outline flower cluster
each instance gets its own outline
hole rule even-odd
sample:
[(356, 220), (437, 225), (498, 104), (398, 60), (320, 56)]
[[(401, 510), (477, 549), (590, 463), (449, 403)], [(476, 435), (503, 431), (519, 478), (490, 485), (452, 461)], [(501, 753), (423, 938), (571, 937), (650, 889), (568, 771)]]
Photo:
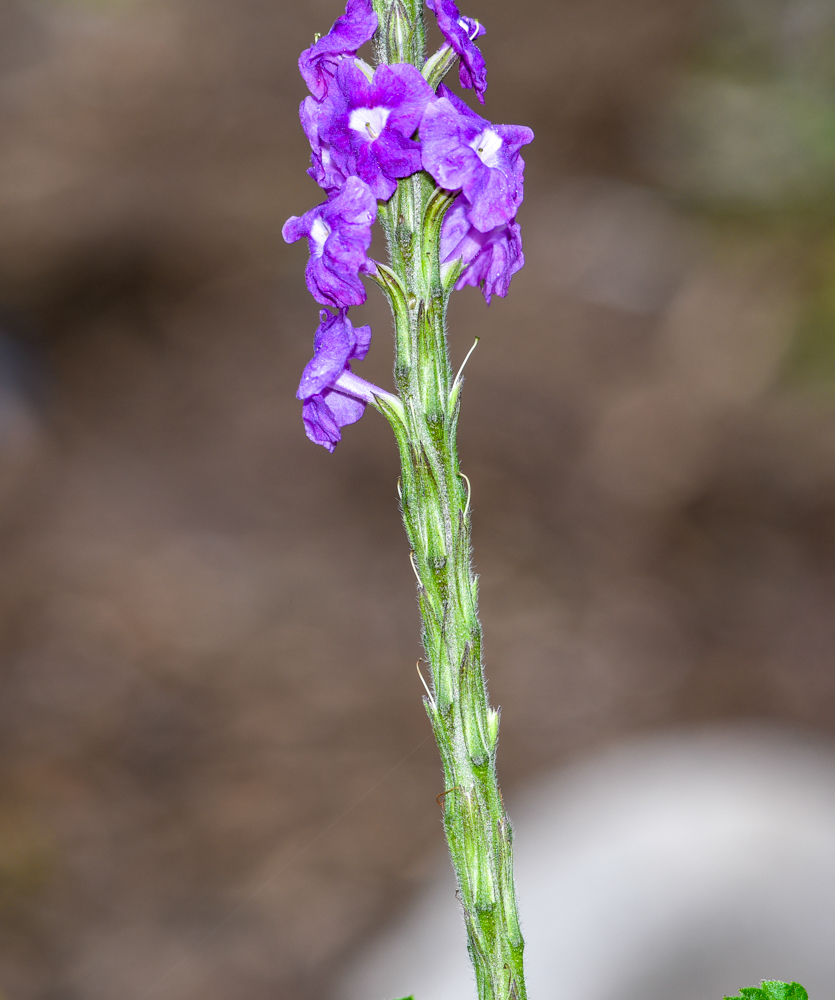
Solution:
[[(340, 439), (340, 427), (358, 420), (367, 402), (389, 395), (350, 372), (349, 360), (365, 357), (371, 336), (369, 327), (352, 328), (346, 308), (364, 302), (367, 294), (359, 275), (375, 273), (377, 265), (367, 257), (378, 202), (392, 198), (399, 180), (425, 170), (440, 188), (459, 194), (442, 223), (440, 257), (445, 275), (455, 269), (455, 287), (479, 286), (489, 304), (492, 295), (505, 296), (512, 276), (524, 263), (516, 214), (523, 197), (523, 162), (519, 149), (534, 138), (530, 128), (493, 124), (474, 112), (441, 82), (436, 91), (412, 63), (381, 64), (375, 70), (356, 55), (379, 27), (370, 0), (348, 0), (345, 14), (299, 58), (299, 69), (311, 93), (302, 103), (299, 116), (312, 149), (309, 174), (325, 192), (328, 200), (299, 217), (289, 218), (282, 232), (287, 243), (307, 237), (310, 251), (305, 283), (317, 302), (337, 312), (322, 311), (312, 359), (306, 369), (297, 395), (304, 403), (304, 421), (308, 437), (331, 450)], [(461, 15), (454, 0), (426, 0), (446, 41), (425, 67), (458, 63), (461, 86), (473, 89), (482, 104), (487, 83), (484, 59), (474, 41), (485, 32), (480, 22)]]

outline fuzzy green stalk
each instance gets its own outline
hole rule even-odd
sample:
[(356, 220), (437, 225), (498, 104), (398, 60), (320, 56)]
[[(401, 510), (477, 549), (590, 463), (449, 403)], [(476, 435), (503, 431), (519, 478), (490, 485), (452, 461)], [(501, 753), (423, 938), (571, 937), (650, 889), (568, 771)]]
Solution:
[[(389, 252), (389, 267), (379, 266), (377, 278), (391, 304), (395, 330), (395, 381), (403, 410), (378, 399), (377, 404), (394, 429), (403, 466), (398, 492), (418, 585), (423, 641), (431, 675), (431, 694), (424, 700), (441, 756), (445, 784), (442, 798), (444, 828), (458, 882), (479, 1000), (525, 1000), (523, 941), (517, 916), (512, 859), (512, 829), (506, 815), (495, 769), (500, 714), (489, 705), (481, 659), (482, 633), (477, 611), (477, 579), (472, 570), (469, 484), (460, 471), (456, 437), (462, 379), (451, 372), (446, 333), (446, 309), (458, 270), (440, 276), (440, 223), (456, 195), (438, 188), (424, 171), (400, 181), (393, 197), (379, 208)], [(429, 76), (433, 87), (450, 65), (424, 68), (423, 0), (373, 0), (379, 21), (376, 43), (379, 63), (411, 62)]]

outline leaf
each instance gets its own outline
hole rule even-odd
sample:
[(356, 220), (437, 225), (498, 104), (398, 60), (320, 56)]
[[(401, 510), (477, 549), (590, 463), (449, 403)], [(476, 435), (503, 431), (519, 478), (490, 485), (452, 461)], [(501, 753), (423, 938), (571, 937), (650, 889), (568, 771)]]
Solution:
[(724, 1000), (739, 1000), (741, 996), (747, 1000), (808, 1000), (808, 994), (804, 987), (797, 982), (785, 983), (777, 981), (763, 981), (760, 987), (747, 987), (741, 988), (737, 997), (725, 997)]

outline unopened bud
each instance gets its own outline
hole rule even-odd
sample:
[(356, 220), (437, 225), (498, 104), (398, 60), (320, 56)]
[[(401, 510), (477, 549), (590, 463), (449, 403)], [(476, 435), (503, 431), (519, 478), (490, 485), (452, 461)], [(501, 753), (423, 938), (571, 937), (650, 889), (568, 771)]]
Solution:
[(386, 31), (386, 38), (390, 62), (413, 62), (413, 48), (414, 28), (402, 0), (395, 0), (388, 12)]

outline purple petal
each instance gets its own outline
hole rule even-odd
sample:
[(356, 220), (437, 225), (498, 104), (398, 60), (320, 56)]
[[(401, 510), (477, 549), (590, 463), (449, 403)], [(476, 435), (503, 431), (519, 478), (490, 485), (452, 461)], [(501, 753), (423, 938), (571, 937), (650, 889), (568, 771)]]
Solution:
[(311, 166), (307, 172), (325, 191), (330, 193), (339, 189), (344, 183), (346, 176), (334, 162), (329, 143), (322, 140), (319, 131), (322, 109), (322, 105), (312, 97), (306, 97), (300, 107), (300, 118), (304, 132), (311, 145)]
[(417, 129), (427, 104), (434, 99), (434, 93), (419, 71), (412, 64), (402, 63), (391, 65), (380, 65), (375, 72), (369, 96), (370, 106), (381, 105), (391, 109), (391, 114), (387, 126), (406, 138), (411, 137)]
[(320, 315), (321, 320), (314, 342), (314, 356), (304, 370), (297, 396), (304, 401), (303, 416), (306, 432), (311, 440), (333, 451), (337, 442), (341, 439), (340, 428), (357, 421), (362, 416), (367, 403), (380, 399), (386, 400), (390, 406), (400, 407), (398, 398), (353, 374), (348, 363), (349, 359), (363, 359), (367, 353), (371, 337), (370, 326), (353, 327), (347, 316), (347, 309), (341, 309), (335, 316), (323, 310)]
[(444, 84), (440, 84), (438, 91), (438, 96), (446, 98), (453, 106), (458, 113), (463, 117), (472, 119), (474, 124), (479, 130), (490, 123), (475, 111), (461, 98), (457, 95)]
[(366, 325), (354, 328), (347, 314), (347, 308), (342, 308), (335, 315), (326, 310), (320, 310), (320, 324), (314, 337), (314, 356), (304, 370), (297, 393), (297, 398), (305, 399), (321, 393), (332, 387), (348, 368), (349, 360), (363, 360), (369, 349), (372, 334), (370, 326)]
[(301, 217), (292, 216), (285, 223), (282, 229), (282, 235), (286, 243), (292, 243), (297, 241), (303, 237), (308, 235), (310, 231), (306, 221), (308, 213)]
[(367, 297), (365, 288), (357, 275), (329, 267), (327, 260), (311, 258), (305, 272), (306, 285), (310, 293), (317, 302), (336, 308), (363, 303)]
[[(473, 257), (468, 255), (468, 248), (460, 246), (471, 231), (472, 227), (467, 215), (469, 204), (463, 196), (459, 196), (448, 210), (442, 223), (440, 247), (440, 257), (441, 263), (445, 263), (463, 257), (466, 265)], [(478, 244), (473, 244), (477, 253)]]
[(528, 144), (534, 140), (534, 132), (529, 128), (525, 126), (509, 125), (495, 125), (494, 128), (502, 137), (506, 154), (511, 158), (515, 158), (522, 146)]
[(374, 148), (375, 144), (361, 145), (355, 155), (355, 168), (359, 177), (367, 184), (377, 199), (387, 201), (392, 195), (396, 188), (396, 180), (386, 175), (383, 171)]
[(521, 230), (517, 223), (512, 222), (500, 228), (501, 232), (496, 235), (485, 247), (479, 282), (488, 305), (493, 294), (503, 297), (507, 294), (512, 276), (524, 266), (525, 260), (522, 249)]
[[(481, 165), (477, 155), (466, 142), (466, 122), (446, 97), (442, 97), (426, 107), (420, 128), (422, 143), (422, 164), (439, 185), (449, 190), (458, 190)], [(473, 136), (478, 134), (473, 128)]]
[(352, 345), (348, 360), (363, 360), (367, 354), (370, 346), (372, 334), (370, 325), (365, 325), (358, 327), (354, 327), (347, 321), (352, 333)]
[(421, 151), (420, 144), (393, 132), (385, 131), (373, 145), (376, 158), (382, 172), (387, 176), (393, 178), (407, 177), (421, 169)]
[(302, 53), (299, 60), (299, 70), (314, 97), (320, 101), (326, 96), (331, 81), (341, 60), (346, 56), (354, 56), (361, 46), (371, 39), (377, 27), (377, 16), (373, 11), (370, 0), (348, 0), (345, 14), (338, 18), (328, 34)]
[(482, 232), (486, 232), (506, 222), (515, 215), (518, 207), (516, 202), (517, 188), (513, 177), (505, 174), (501, 169), (488, 169), (475, 171), (463, 186), (463, 192), (471, 204), (469, 218), (473, 225)]
[(370, 228), (376, 218), (377, 210), (376, 200), (368, 188), (359, 178), (349, 177), (340, 191), (323, 206), (323, 217), (334, 229), (343, 232), (349, 229), (353, 237), (363, 244), (366, 249), (370, 244)]
[(514, 220), (501, 225), (486, 233), (478, 230), (469, 221), (468, 214), (471, 207), (462, 195), (456, 200), (444, 219), (441, 236), (441, 259), (444, 264), (461, 261), (463, 269), (454, 287), (459, 290), (466, 285), (480, 286), (488, 304), (493, 294), (503, 297), (507, 294), (511, 278), (524, 264), (520, 228)]
[(320, 311), (320, 325), (314, 338), (314, 356), (305, 368), (296, 394), (298, 399), (304, 400), (321, 393), (335, 381), (345, 368), (351, 355), (354, 338), (351, 324), (346, 315), (347, 309), (342, 309), (335, 316), (326, 310)]
[(335, 446), (342, 439), (339, 427), (329, 407), (321, 395), (312, 397), (304, 402), (302, 412), (304, 425), (307, 436), (312, 442), (322, 445), (331, 453), (335, 450)]
[(323, 393), (323, 397), (333, 416), (335, 422), (340, 428), (357, 422), (364, 413), (366, 407), (366, 403), (338, 390), (332, 389)]
[(291, 217), (281, 231), (288, 243), (307, 235), (311, 254), (305, 273), (308, 289), (318, 302), (336, 308), (365, 302), (366, 293), (358, 272), (370, 270), (366, 252), (371, 242), (371, 226), (376, 216), (377, 204), (373, 192), (359, 177), (349, 177), (339, 191), (327, 202), (310, 210), (301, 217)]
[(427, 106), (434, 97), (432, 90), (415, 67), (408, 64), (378, 66), (371, 83), (354, 64), (345, 61), (338, 66), (334, 84), (322, 105), (317, 128), (317, 139), (323, 149), (327, 143), (333, 167), (346, 175), (356, 175), (367, 184), (377, 199), (388, 200), (395, 190), (397, 179), (414, 173), (421, 168), (420, 147), (412, 139)]
[(454, 0), (427, 0), (427, 6), (436, 13), (439, 28), (447, 42), (458, 55), (460, 60), (459, 77), (462, 86), (466, 88), (474, 88), (480, 102), (484, 103), (484, 93), (487, 87), (486, 68), (483, 57), (474, 40), (485, 33), (483, 26), (478, 22), (470, 18), (462, 16)]
[(366, 249), (369, 244), (363, 239), (359, 239), (347, 226), (343, 229), (334, 231), (326, 242), (322, 259), (325, 266), (334, 273), (346, 276), (357, 277), (366, 259)]

